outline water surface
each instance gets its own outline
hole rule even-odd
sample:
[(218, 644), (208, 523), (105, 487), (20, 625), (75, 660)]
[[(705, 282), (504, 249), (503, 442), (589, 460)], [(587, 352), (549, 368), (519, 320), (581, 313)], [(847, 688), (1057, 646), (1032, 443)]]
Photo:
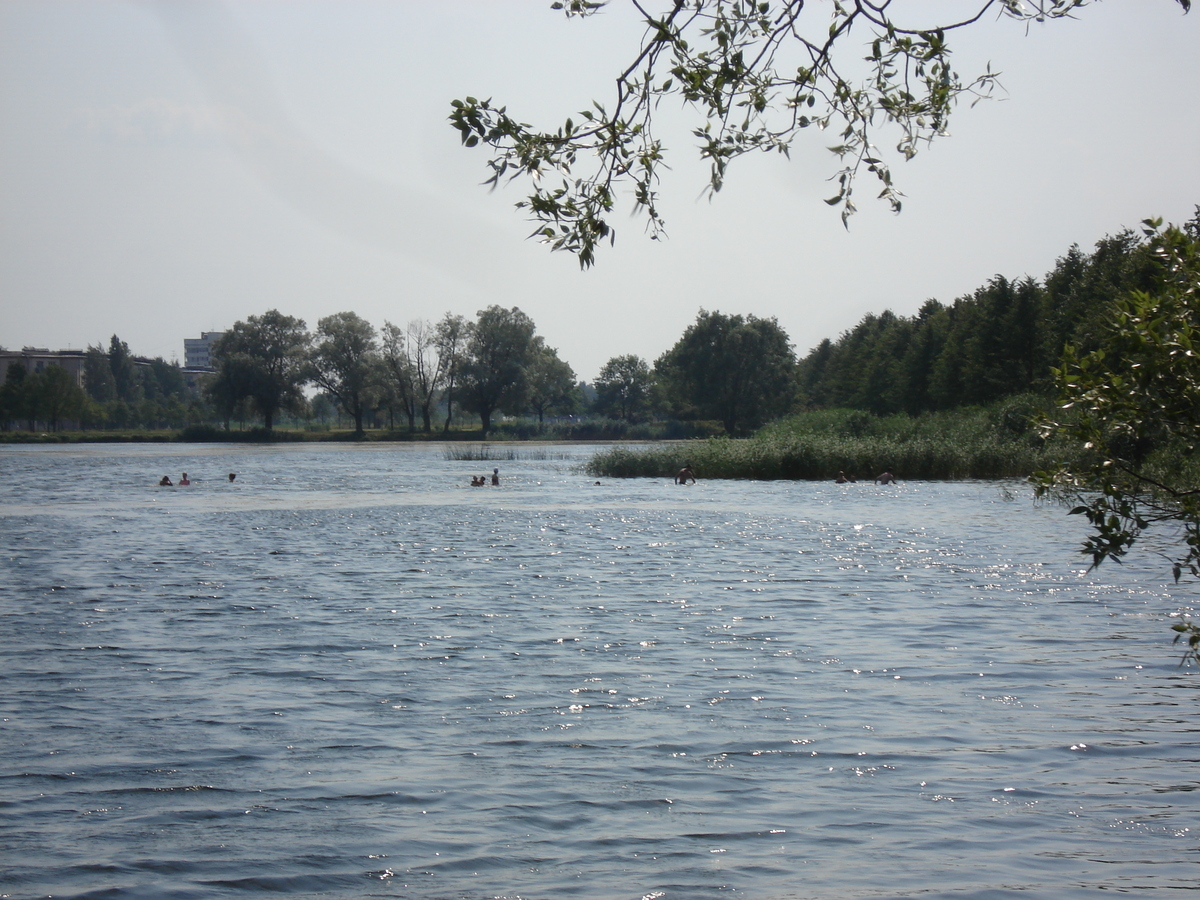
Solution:
[[(1170, 644), (1169, 617), (1192, 602), (1191, 589), (1165, 584), (1168, 567), (1153, 553), (1090, 575), (1078, 550), (1084, 522), (1033, 502), (1018, 484), (904, 482), (897, 486), (704, 481), (684, 489), (652, 478), (595, 482), (576, 468), (590, 448), (526, 447), (495, 463), (450, 461), (439, 446), (241, 446), (0, 447), (0, 896), (15, 898), (385, 897), (390, 898), (787, 898), (1175, 896), (1196, 886), (1200, 767), (1196, 683)], [(469, 478), (500, 466), (500, 487), (470, 488)], [(158, 488), (158, 478), (187, 470), (190, 488)]]

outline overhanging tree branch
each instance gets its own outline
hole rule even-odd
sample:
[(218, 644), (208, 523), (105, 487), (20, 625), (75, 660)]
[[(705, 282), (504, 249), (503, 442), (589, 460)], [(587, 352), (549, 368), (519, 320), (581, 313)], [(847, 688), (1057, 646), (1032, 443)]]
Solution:
[[(840, 208), (843, 224), (855, 211), (853, 188), (862, 170), (874, 176), (883, 200), (899, 213), (902, 198), (875, 137), (892, 127), (900, 132), (894, 153), (906, 160), (945, 131), (952, 108), (965, 96), (973, 101), (989, 97), (999, 82), (991, 67), (967, 82), (953, 69), (946, 34), (982, 23), (988, 13), (1031, 23), (1070, 16), (1090, 0), (976, 0), (971, 14), (946, 24), (916, 25), (902, 19), (894, 3), (863, 0), (665, 0), (665, 10), (657, 15), (644, 0), (631, 0), (646, 26), (635, 58), (617, 75), (611, 112), (597, 101), (553, 131), (540, 131), (511, 117), (505, 107), (471, 97), (453, 101), (450, 119), (465, 146), (489, 145), (490, 187), (519, 178), (528, 178), (532, 191), (517, 204), (537, 225), (532, 234), (553, 249), (574, 253), (584, 269), (594, 264), (597, 244), (616, 237), (609, 220), (619, 191), (626, 190), (652, 239), (663, 237), (666, 225), (658, 210), (659, 172), (666, 164), (664, 146), (655, 129), (661, 102), (676, 98), (701, 119), (692, 129), (701, 158), (709, 162), (708, 194), (721, 191), (729, 163), (749, 152), (787, 153), (802, 130), (837, 130), (831, 149), (843, 164), (832, 176), (837, 191), (826, 202)], [(569, 17), (588, 17), (607, 5), (607, 1), (569, 0), (552, 4)], [(858, 43), (852, 37), (858, 24), (868, 31)], [(865, 61), (868, 73), (864, 78), (851, 75)], [(1187, 12), (1191, 0), (1175, 0)]]

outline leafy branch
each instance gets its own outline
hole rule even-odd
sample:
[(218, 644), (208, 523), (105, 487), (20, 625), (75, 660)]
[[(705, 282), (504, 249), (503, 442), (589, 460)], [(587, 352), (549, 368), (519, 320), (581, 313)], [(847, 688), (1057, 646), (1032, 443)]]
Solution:
[[(1146, 220), (1145, 233), (1158, 273), (1152, 291), (1132, 291), (1111, 305), (1101, 346), (1085, 354), (1070, 345), (1065, 349), (1061, 366), (1053, 370), (1062, 401), (1062, 415), (1039, 425), (1044, 435), (1064, 435), (1087, 450), (1089, 462), (1080, 468), (1038, 473), (1033, 478), (1037, 494), (1076, 502), (1071, 512), (1085, 517), (1093, 529), (1082, 549), (1091, 556), (1093, 568), (1108, 560), (1119, 562), (1150, 527), (1169, 524), (1180, 528), (1181, 551), (1169, 561), (1175, 582), (1185, 575), (1200, 577), (1200, 360), (1200, 215), (1184, 228), (1161, 228), (1161, 220)], [(1200, 663), (1200, 626), (1189, 621), (1175, 625), (1178, 640), (1187, 638), (1186, 658)]]
[[(666, 234), (657, 194), (665, 147), (654, 129), (659, 106), (670, 97), (697, 114), (701, 122), (691, 129), (701, 157), (709, 164), (708, 194), (722, 190), (729, 163), (751, 152), (787, 153), (799, 134), (810, 128), (835, 134), (832, 150), (841, 166), (832, 176), (837, 191), (825, 202), (840, 209), (844, 225), (855, 211), (854, 184), (864, 171), (875, 178), (881, 199), (899, 213), (903, 198), (875, 138), (889, 126), (899, 131), (895, 152), (906, 160), (945, 131), (952, 108), (965, 96), (974, 102), (991, 96), (998, 83), (992, 70), (964, 81), (952, 66), (947, 34), (980, 22), (989, 12), (1026, 22), (1067, 17), (1089, 0), (977, 0), (969, 17), (948, 24), (915, 28), (899, 20), (889, 0), (783, 0), (665, 0), (665, 12), (651, 12), (644, 0), (631, 0), (646, 27), (637, 52), (615, 80), (615, 99), (610, 108), (596, 101), (552, 131), (539, 130), (510, 116), (506, 107), (472, 97), (453, 101), (450, 119), (465, 146), (487, 145), (491, 149), (489, 186), (527, 177), (532, 191), (517, 204), (537, 225), (532, 234), (552, 248), (576, 254), (583, 269), (594, 264), (597, 244), (616, 237), (609, 220), (618, 190), (627, 189), (653, 240)], [(569, 0), (552, 5), (569, 17), (588, 17), (607, 5), (607, 0)], [(1175, 0), (1188, 10), (1191, 0)]]

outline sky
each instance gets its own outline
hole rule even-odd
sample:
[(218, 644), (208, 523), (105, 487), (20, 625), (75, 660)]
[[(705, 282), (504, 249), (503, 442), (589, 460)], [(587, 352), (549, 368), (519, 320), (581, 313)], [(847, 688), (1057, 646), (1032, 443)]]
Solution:
[[(650, 242), (639, 220), (616, 213), (617, 246), (602, 248), (591, 271), (527, 238), (533, 226), (514, 208), (521, 186), (487, 191), (486, 151), (463, 148), (448, 119), (452, 98), (491, 97), (522, 121), (547, 128), (611, 95), (613, 78), (634, 56), (642, 30), (627, 0), (586, 21), (568, 20), (545, 0), (135, 0), (4, 0), (0, 5), (0, 346), (79, 349), (120, 336), (135, 354), (183, 361), (183, 340), (274, 308), (308, 322), (348, 309), (378, 326), (475, 313), (491, 304), (520, 307), (581, 379), (592, 380), (610, 357), (635, 353), (651, 362), (674, 344), (702, 309), (777, 318), (801, 355), (884, 309), (911, 316), (931, 297), (948, 304), (997, 276), (1042, 278), (1074, 243), (1083, 248), (1149, 217), (1188, 221), (1200, 200), (1200, 11), (1185, 16), (1173, 0), (1095, 3), (1072, 19), (1027, 25), (993, 17), (955, 37), (955, 64), (965, 76), (998, 69), (1004, 88), (999, 98), (955, 111), (948, 137), (892, 168), (905, 208), (894, 216), (863, 180), (848, 230), (825, 200), (836, 165), (829, 134), (807, 133), (790, 155), (745, 158), (732, 165), (723, 191), (710, 200), (687, 126), (666, 131), (670, 169), (659, 186), (668, 239)], [(959, 14), (967, 0), (907, 0), (903, 8), (923, 24)]]

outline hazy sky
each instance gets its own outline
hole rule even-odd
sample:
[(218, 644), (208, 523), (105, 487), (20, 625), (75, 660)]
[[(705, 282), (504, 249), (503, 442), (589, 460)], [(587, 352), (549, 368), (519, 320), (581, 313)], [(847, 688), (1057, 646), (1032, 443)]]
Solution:
[[(1006, 99), (958, 109), (949, 137), (893, 171), (906, 200), (903, 214), (892, 216), (864, 180), (849, 231), (824, 201), (837, 162), (824, 148), (832, 136), (813, 133), (786, 160), (768, 155), (735, 163), (723, 192), (710, 202), (686, 131), (670, 134), (671, 168), (661, 187), (669, 240), (650, 242), (638, 221), (616, 216), (617, 246), (603, 249), (592, 271), (525, 238), (532, 228), (512, 207), (519, 190), (485, 191), (485, 151), (464, 149), (447, 121), (451, 98), (493, 96), (521, 120), (548, 127), (610, 94), (612, 78), (634, 53), (642, 30), (624, 0), (592, 20), (568, 21), (545, 0), (303, 0), (120, 2), (116, 0), (3, 0), (0, 4), (0, 345), (81, 348), (120, 335), (136, 354), (182, 359), (182, 340), (273, 308), (307, 320), (350, 309), (377, 325), (475, 312), (492, 303), (521, 307), (580, 377), (591, 380), (608, 357), (632, 352), (654, 361), (704, 309), (777, 317), (801, 353), (885, 308), (910, 316), (930, 297), (949, 303), (996, 275), (1042, 277), (1073, 242), (1084, 246), (1150, 216), (1186, 221), (1200, 202), (1200, 12), (1185, 16), (1172, 0), (1112, 0), (1084, 9), (1077, 20), (1025, 26), (993, 20), (957, 38), (956, 65), (967, 75), (991, 65), (1003, 73)], [(906, 1), (902, 6), (944, 17), (967, 0)]]

